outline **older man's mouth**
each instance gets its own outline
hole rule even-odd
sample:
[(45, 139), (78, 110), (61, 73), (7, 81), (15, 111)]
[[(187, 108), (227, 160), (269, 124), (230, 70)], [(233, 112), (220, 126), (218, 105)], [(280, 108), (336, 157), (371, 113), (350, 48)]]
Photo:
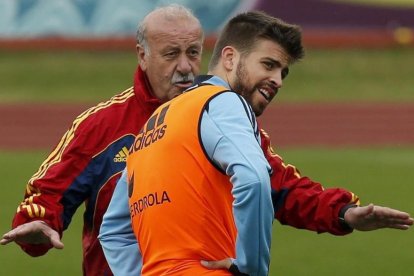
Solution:
[(186, 88), (190, 87), (193, 83), (192, 81), (184, 81), (180, 82), (175, 82), (174, 85), (181, 88)]

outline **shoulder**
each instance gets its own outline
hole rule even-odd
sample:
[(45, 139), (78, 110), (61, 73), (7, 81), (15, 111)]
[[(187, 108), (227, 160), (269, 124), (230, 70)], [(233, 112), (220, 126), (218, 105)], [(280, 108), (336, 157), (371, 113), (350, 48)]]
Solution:
[(243, 97), (236, 93), (231, 91), (227, 91), (219, 94), (215, 97), (211, 99), (208, 105), (208, 112), (213, 116), (218, 115), (216, 116), (235, 117), (244, 117), (245, 114), (251, 123), (256, 120), (255, 116), (250, 106)]
[(67, 143), (80, 146), (84, 152), (94, 152), (99, 151), (125, 136), (134, 135), (138, 132), (137, 120), (131, 120), (130, 117), (135, 117), (131, 110), (135, 110), (137, 108), (130, 106), (136, 104), (133, 96), (134, 94), (132, 89), (128, 89), (121, 93), (116, 95), (107, 101), (98, 104), (86, 110), (77, 117), (75, 119), (64, 136)]
[(210, 105), (215, 107), (216, 108), (223, 109), (225, 108), (231, 111), (229, 107), (239, 107), (243, 108), (248, 106), (248, 105), (244, 98), (238, 94), (234, 92), (230, 91), (225, 91), (217, 94), (212, 97), (209, 102)]
[(134, 94), (133, 90), (134, 89), (130, 88), (118, 94), (108, 100), (100, 103), (86, 110), (78, 116), (77, 116), (72, 125), (78, 129), (86, 130), (84, 129), (92, 129), (96, 128), (99, 130), (104, 131), (108, 127), (113, 127), (113, 124), (119, 124), (122, 118), (127, 115), (128, 108), (132, 101)]

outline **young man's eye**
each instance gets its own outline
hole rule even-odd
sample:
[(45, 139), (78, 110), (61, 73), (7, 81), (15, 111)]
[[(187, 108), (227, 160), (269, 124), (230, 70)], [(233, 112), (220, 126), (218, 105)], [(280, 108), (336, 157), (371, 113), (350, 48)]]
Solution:
[(265, 67), (267, 70), (271, 70), (274, 69), (275, 65), (273, 63), (269, 62), (265, 62), (263, 63)]
[(282, 74), (282, 79), (286, 78), (289, 73), (289, 68), (284, 68), (282, 71), (281, 76)]

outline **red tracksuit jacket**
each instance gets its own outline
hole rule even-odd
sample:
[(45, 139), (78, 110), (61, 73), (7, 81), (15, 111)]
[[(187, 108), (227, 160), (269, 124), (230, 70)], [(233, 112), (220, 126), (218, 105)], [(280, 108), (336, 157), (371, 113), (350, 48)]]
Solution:
[[(87, 110), (76, 118), (72, 125), (26, 186), (24, 201), (19, 206), (12, 223), (13, 227), (35, 220), (43, 220), (62, 235), (64, 230), (69, 226), (72, 216), (81, 204), (85, 203), (83, 235), (83, 275), (112, 275), (104, 257), (102, 249), (97, 238), (103, 215), (110, 201), (115, 185), (125, 166), (126, 155), (138, 132), (153, 112), (161, 103), (151, 95), (149, 84), (144, 74), (139, 68), (135, 75), (133, 87), (113, 97), (109, 101), (101, 103)], [(329, 232), (336, 235), (342, 235), (351, 232), (339, 226), (338, 217), (339, 211), (344, 205), (358, 203), (358, 198), (348, 191), (341, 189), (324, 189), (320, 184), (300, 175), (292, 165), (285, 165), (280, 157), (274, 153), (270, 146), (270, 140), (266, 133), (262, 130), (262, 147), (273, 170), (271, 179), (273, 203), (276, 217), (281, 223), (318, 232)], [(52, 247), (45, 245), (34, 245), (20, 244), (23, 250), (33, 257), (45, 254)]]

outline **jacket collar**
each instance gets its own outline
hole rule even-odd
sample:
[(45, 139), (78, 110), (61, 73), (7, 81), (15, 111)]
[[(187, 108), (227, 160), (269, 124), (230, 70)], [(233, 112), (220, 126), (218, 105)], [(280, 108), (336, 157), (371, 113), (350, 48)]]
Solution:
[(138, 66), (136, 71), (134, 75), (134, 87), (133, 85), (135, 97), (137, 101), (141, 106), (141, 107), (146, 109), (148, 108), (151, 112), (155, 110), (157, 107), (161, 105), (161, 101), (153, 95), (151, 86), (146, 75), (139, 66)]

